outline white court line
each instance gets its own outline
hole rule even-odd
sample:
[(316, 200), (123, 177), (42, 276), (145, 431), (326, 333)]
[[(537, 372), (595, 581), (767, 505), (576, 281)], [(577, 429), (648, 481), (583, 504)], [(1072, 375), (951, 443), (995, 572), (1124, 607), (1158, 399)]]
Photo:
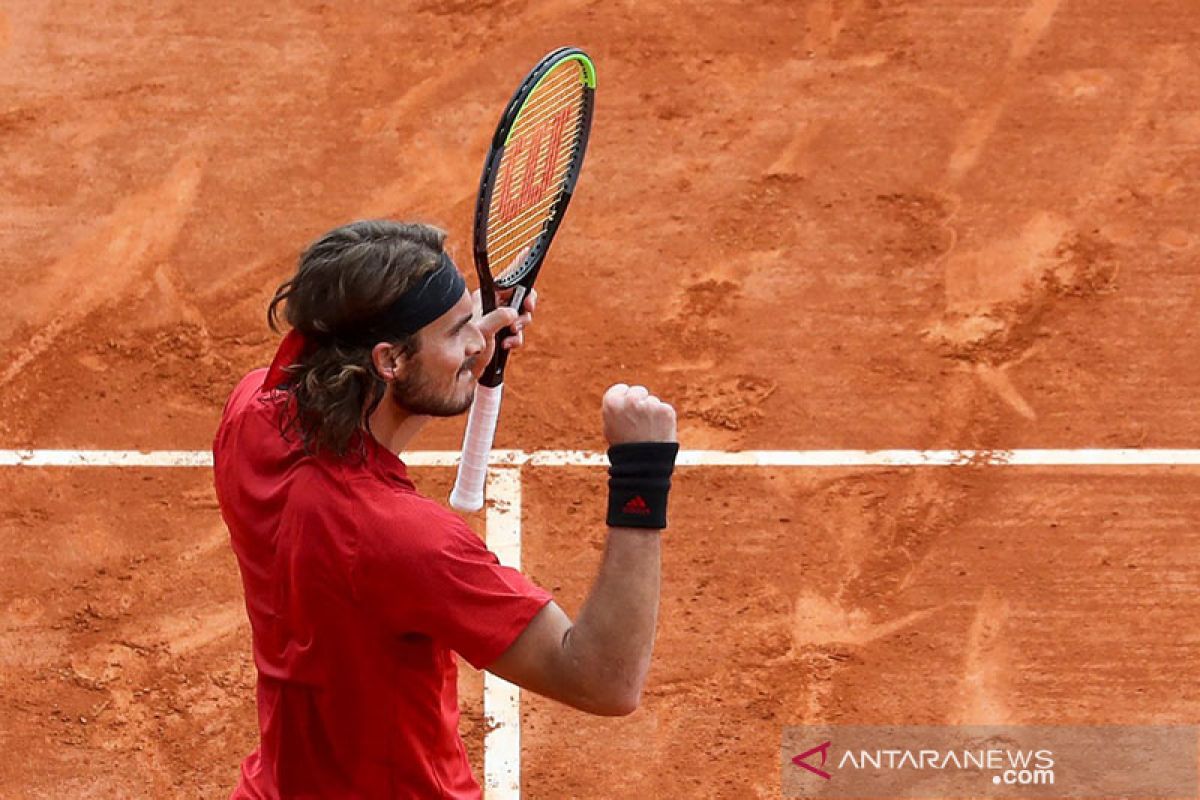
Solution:
[[(520, 796), (520, 720), (518, 687), (488, 672), (484, 672), (483, 707), (485, 724), (484, 747), (484, 780), (483, 791), (485, 800), (518, 800)], [(490, 500), (486, 515), (486, 539), (488, 548), (494, 552), (502, 564), (519, 570), (521, 566), (521, 469), (516, 468), (493, 468), (488, 470), (486, 492)]]
[(212, 467), (212, 456), (210, 451), (170, 451), (66, 450), (0, 450), (0, 466), (59, 467), (83, 467), (90, 466), (113, 467)]
[[(986, 465), (993, 466), (1165, 466), (1200, 465), (1200, 449), (1034, 449), (1012, 450), (891, 450), (760, 450), (738, 451), (682, 450), (677, 459), (678, 466), (836, 467), (909, 467)], [(535, 466), (605, 466), (608, 462), (604, 453), (583, 451), (547, 451), (525, 453), (507, 451), (505, 457)]]
[[(681, 466), (858, 467), (925, 467), (978, 465), (995, 466), (1200, 466), (1200, 449), (1126, 449), (913, 450), (759, 450), (737, 451), (685, 450), (680, 452), (677, 463)], [(212, 457), (210, 451), (48, 450), (0, 450), (0, 466), (55, 467), (212, 467)], [(493, 450), (489, 459), (490, 466), (607, 466), (607, 458), (603, 452), (572, 450)], [(450, 467), (458, 464), (460, 451), (411, 451), (401, 456), (409, 466)]]

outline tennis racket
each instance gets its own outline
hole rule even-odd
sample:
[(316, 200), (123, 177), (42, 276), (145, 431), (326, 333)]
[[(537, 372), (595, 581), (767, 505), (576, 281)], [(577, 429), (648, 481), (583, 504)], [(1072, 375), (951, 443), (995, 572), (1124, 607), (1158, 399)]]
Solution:
[[(497, 290), (514, 290), (508, 302), (518, 313), (535, 280), (567, 208), (584, 159), (592, 117), (595, 81), (594, 64), (582, 50), (565, 46), (546, 55), (524, 79), (503, 112), (484, 165), (474, 220), (474, 256), (484, 313), (495, 310)], [(461, 511), (474, 511), (482, 508), (487, 464), (498, 420), (508, 351), (500, 346), (509, 333), (508, 328), (498, 333), (495, 354), (478, 381), (464, 436), (462, 457), (449, 504)]]

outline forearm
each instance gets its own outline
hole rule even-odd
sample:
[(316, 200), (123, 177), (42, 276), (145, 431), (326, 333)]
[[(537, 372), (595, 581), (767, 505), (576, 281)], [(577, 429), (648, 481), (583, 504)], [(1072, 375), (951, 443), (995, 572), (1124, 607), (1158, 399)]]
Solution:
[(606, 392), (603, 411), (610, 463), (608, 533), (600, 569), (574, 625), (556, 602), (547, 603), (515, 642), (489, 668), (492, 672), (532, 691), (597, 715), (627, 715), (637, 707), (650, 664), (657, 619), (661, 574), (661, 531), (666, 527), (668, 494), (677, 451), (674, 410), (643, 388), (616, 384)]
[(603, 559), (597, 576), (575, 623), (564, 635), (563, 654), (578, 682), (577, 691), (581, 706), (600, 713), (628, 713), (636, 707), (649, 668), (656, 628), (661, 578), (661, 531), (631, 528), (609, 528)]

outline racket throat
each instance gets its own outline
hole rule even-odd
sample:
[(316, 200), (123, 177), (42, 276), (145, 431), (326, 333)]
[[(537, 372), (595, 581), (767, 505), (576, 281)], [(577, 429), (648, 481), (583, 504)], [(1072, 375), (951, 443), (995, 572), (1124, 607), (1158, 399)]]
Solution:
[(528, 293), (527, 287), (523, 285), (517, 285), (514, 289), (514, 293), (508, 305), (518, 312), (518, 317), (521, 313), (521, 307)]

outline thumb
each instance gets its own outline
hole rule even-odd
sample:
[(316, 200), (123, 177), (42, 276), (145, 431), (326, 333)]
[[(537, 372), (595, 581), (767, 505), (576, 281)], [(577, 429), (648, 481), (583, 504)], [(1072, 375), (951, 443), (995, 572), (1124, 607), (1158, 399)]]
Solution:
[(517, 320), (518, 314), (516, 310), (508, 306), (501, 306), (485, 315), (480, 319), (479, 326), (480, 331), (489, 339), (493, 337), (501, 330)]

